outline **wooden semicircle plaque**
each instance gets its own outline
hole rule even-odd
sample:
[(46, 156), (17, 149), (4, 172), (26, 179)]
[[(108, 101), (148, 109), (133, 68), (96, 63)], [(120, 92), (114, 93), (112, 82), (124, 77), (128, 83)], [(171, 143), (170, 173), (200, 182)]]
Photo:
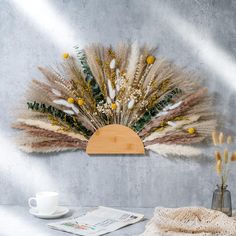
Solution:
[(133, 130), (128, 127), (122, 125), (116, 124), (110, 124), (112, 125), (107, 125), (99, 129), (93, 134), (89, 140), (87, 145), (86, 152), (88, 154), (144, 154), (145, 152), (142, 140), (140, 138)]

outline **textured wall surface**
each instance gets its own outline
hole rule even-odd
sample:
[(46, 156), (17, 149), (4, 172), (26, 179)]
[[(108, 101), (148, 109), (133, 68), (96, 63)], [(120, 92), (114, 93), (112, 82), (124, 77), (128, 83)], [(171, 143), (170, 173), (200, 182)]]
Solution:
[[(24, 95), (26, 86), (32, 78), (42, 78), (37, 69), (37, 65), (55, 65), (60, 62), (62, 52), (69, 51), (77, 44), (82, 47), (90, 42), (97, 41), (107, 44), (114, 44), (121, 40), (137, 40), (141, 43), (145, 42), (159, 47), (157, 56), (165, 56), (179, 65), (201, 74), (205, 79), (210, 91), (217, 91), (220, 95), (219, 109), (225, 116), (224, 122), (227, 129), (231, 128), (235, 130), (235, 96), (236, 82), (234, 78), (236, 74), (236, 1), (222, 0), (195, 0), (174, 0), (170, 1), (152, 0), (70, 0), (30, 1), (26, 5), (24, 1), (10, 0), (0, 0), (0, 127), (0, 204), (26, 204), (26, 199), (41, 190), (55, 190), (61, 193), (61, 203), (65, 204), (85, 206), (106, 205), (112, 206), (149, 207), (160, 205), (165, 206), (210, 205), (212, 192), (216, 183), (213, 164), (208, 161), (213, 155), (209, 153), (208, 158), (200, 156), (196, 159), (174, 161), (174, 157), (165, 158), (152, 154), (145, 156), (107, 156), (89, 157), (83, 152), (69, 152), (56, 155), (28, 155), (17, 150), (12, 141), (16, 133), (9, 127), (14, 118), (14, 108)], [(230, 181), (230, 186), (233, 196), (234, 205), (236, 208), (236, 175), (233, 171)]]

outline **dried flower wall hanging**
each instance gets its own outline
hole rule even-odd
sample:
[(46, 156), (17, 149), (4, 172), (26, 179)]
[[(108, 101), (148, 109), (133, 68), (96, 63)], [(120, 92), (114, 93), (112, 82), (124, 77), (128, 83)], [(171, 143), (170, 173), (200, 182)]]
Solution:
[[(198, 143), (209, 137), (216, 126), (215, 114), (212, 110), (212, 97), (207, 93), (207, 89), (197, 83), (193, 75), (185, 72), (166, 60), (154, 56), (154, 50), (145, 46), (139, 47), (137, 43), (130, 44), (120, 43), (116, 48), (103, 46), (99, 44), (93, 44), (82, 50), (76, 48), (77, 56), (72, 56), (67, 53), (63, 53), (63, 62), (59, 69), (55, 70), (51, 68), (39, 68), (45, 78), (45, 82), (33, 80), (27, 94), (26, 109), (12, 126), (22, 131), (22, 136), (19, 142), (20, 148), (27, 152), (49, 152), (81, 149), (85, 150), (91, 137), (102, 133), (100, 142), (104, 150), (96, 153), (144, 153), (144, 149), (153, 151), (163, 155), (171, 154), (184, 155), (199, 155), (199, 150), (189, 145)], [(99, 148), (94, 143), (89, 148), (88, 153), (95, 153)], [(125, 126), (127, 133), (117, 127)], [(116, 152), (110, 152), (112, 144)], [(110, 126), (100, 132), (101, 127)], [(128, 135), (130, 140), (124, 141)]]

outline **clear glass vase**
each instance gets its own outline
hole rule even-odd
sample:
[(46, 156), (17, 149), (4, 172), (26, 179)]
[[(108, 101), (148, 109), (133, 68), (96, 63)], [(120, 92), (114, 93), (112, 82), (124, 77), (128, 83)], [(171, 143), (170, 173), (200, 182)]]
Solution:
[(217, 185), (217, 189), (213, 192), (212, 204), (211, 208), (215, 210), (217, 210), (222, 212), (229, 216), (232, 216), (232, 209), (231, 194), (229, 190), (227, 190), (227, 185)]

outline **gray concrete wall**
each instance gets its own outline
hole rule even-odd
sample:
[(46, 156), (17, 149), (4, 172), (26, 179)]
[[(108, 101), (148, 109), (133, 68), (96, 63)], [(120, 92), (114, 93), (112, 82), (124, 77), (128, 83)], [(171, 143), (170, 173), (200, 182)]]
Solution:
[[(137, 40), (141, 43), (145, 42), (159, 47), (157, 56), (165, 56), (179, 65), (185, 67), (204, 76), (211, 91), (217, 91), (221, 97), (218, 109), (225, 115), (225, 127), (235, 129), (235, 93), (236, 83), (234, 78), (236, 74), (236, 1), (222, 0), (170, 0), (166, 1), (156, 0), (129, 0), (68, 0), (30, 1), (27, 5), (24, 1), (10, 0), (0, 0), (0, 153), (0, 204), (26, 204), (26, 199), (31, 196), (37, 191), (49, 189), (59, 191), (61, 195), (61, 203), (71, 205), (92, 206), (99, 205), (141, 207), (163, 206), (210, 205), (212, 192), (216, 183), (213, 164), (205, 158), (200, 156), (196, 159), (180, 160), (175, 161), (175, 157), (163, 158), (152, 153), (146, 156), (109, 156), (89, 157), (83, 152), (69, 152), (56, 155), (28, 155), (19, 151), (11, 142), (15, 134), (9, 125), (14, 119), (13, 114), (14, 108), (24, 94), (27, 84), (33, 77), (42, 78), (36, 68), (39, 65), (54, 65), (60, 61), (61, 54), (65, 51), (71, 51), (72, 46), (76, 44), (83, 46), (90, 42), (98, 42), (115, 44), (121, 40)], [(236, 174), (233, 172), (230, 182), (234, 202), (236, 206)], [(212, 158), (213, 154), (209, 154), (208, 159)]]

